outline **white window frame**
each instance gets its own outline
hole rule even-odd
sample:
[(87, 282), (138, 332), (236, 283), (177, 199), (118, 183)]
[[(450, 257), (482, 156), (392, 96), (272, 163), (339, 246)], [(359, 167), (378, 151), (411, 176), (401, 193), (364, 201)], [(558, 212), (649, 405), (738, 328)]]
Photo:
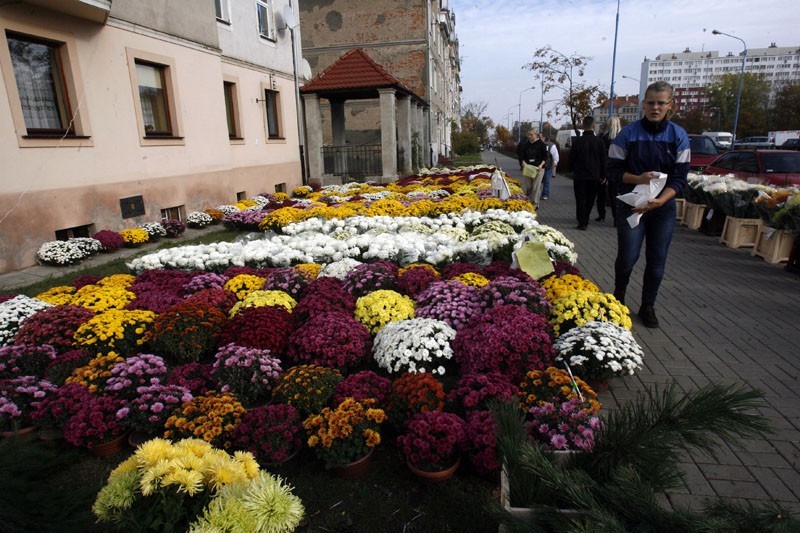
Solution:
[(228, 24), (232, 23), (231, 22), (231, 18), (230, 5), (229, 0), (215, 0), (215, 9), (216, 19), (221, 22)]
[[(274, 15), (273, 3), (272, 0), (256, 0), (256, 17), (258, 28), (259, 37), (273, 41), (277, 41)], [(263, 23), (266, 23), (266, 28), (263, 27)]]

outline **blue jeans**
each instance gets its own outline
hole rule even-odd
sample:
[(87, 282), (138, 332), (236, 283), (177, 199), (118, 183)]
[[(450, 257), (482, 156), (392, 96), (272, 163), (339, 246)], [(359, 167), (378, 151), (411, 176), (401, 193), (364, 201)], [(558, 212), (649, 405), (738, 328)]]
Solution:
[(553, 169), (551, 168), (549, 169), (545, 169), (542, 186), (542, 190), (541, 197), (549, 197), (550, 184), (550, 180), (553, 174)]
[(664, 275), (667, 256), (676, 222), (676, 204), (673, 198), (662, 207), (644, 214), (636, 228), (631, 228), (626, 219), (631, 215), (631, 206), (620, 201), (616, 202), (618, 247), (615, 265), (615, 296), (619, 299), (624, 299), (627, 286), (634, 267), (639, 257), (643, 242), (646, 241), (645, 248), (646, 260), (642, 291), (642, 305), (654, 305), (660, 285)]

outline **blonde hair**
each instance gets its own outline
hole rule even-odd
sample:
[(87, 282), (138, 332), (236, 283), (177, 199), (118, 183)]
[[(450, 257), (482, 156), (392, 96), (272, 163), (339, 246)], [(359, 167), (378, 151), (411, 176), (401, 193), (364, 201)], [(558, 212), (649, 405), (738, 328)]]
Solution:
[(613, 139), (617, 136), (621, 129), (621, 125), (619, 117), (610, 117), (607, 127), (608, 135), (608, 139)]

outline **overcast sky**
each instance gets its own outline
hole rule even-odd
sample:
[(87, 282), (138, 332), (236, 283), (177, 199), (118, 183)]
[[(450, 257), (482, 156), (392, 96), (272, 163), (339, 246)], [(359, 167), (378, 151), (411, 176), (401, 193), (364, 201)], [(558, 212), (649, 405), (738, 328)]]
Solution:
[[(574, 54), (592, 57), (583, 80), (598, 85), (608, 92), (611, 80), (617, 0), (449, 0), (449, 5), (456, 17), (456, 32), (460, 43), (462, 103), (481, 102), (488, 104), (487, 113), (497, 123), (507, 124), (510, 112), (512, 121), (517, 119), (521, 91), (533, 85), (538, 87), (521, 94), (522, 119), (537, 122), (540, 115), (536, 107), (541, 99), (541, 93), (531, 71), (521, 68), (533, 60), (533, 52), (546, 44), (568, 56)], [(639, 79), (643, 58), (654, 59), (659, 53), (690, 51), (718, 51), (720, 55), (739, 54), (744, 48), (739, 40), (710, 33), (713, 28), (743, 38), (749, 48), (766, 48), (774, 41), (778, 46), (800, 46), (800, 0), (620, 0), (619, 22), (614, 91), (616, 95), (638, 94), (639, 83), (620, 77), (624, 75)], [(552, 120), (556, 124), (563, 124), (565, 119), (561, 117)], [(557, 98), (557, 94), (546, 93), (544, 99)], [(545, 104), (545, 112), (552, 105)]]

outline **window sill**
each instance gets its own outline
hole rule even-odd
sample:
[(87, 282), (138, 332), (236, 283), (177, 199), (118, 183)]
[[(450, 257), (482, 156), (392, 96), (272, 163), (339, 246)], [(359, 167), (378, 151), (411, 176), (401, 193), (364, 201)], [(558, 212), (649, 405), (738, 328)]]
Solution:
[(185, 145), (185, 138), (182, 136), (150, 136), (152, 137), (145, 136), (140, 139), (140, 146), (180, 146)]
[(244, 138), (238, 137), (234, 137), (236, 138), (229, 138), (229, 141), (231, 145), (242, 145), (246, 144), (246, 142)]
[(21, 136), (24, 139), (45, 139), (49, 140), (54, 139), (77, 139), (81, 140), (86, 139), (90, 139), (92, 136), (71, 135), (55, 134), (30, 134)]
[(18, 146), (21, 148), (58, 148), (69, 147), (82, 148), (95, 146), (91, 136), (59, 135), (48, 135), (18, 135)]

